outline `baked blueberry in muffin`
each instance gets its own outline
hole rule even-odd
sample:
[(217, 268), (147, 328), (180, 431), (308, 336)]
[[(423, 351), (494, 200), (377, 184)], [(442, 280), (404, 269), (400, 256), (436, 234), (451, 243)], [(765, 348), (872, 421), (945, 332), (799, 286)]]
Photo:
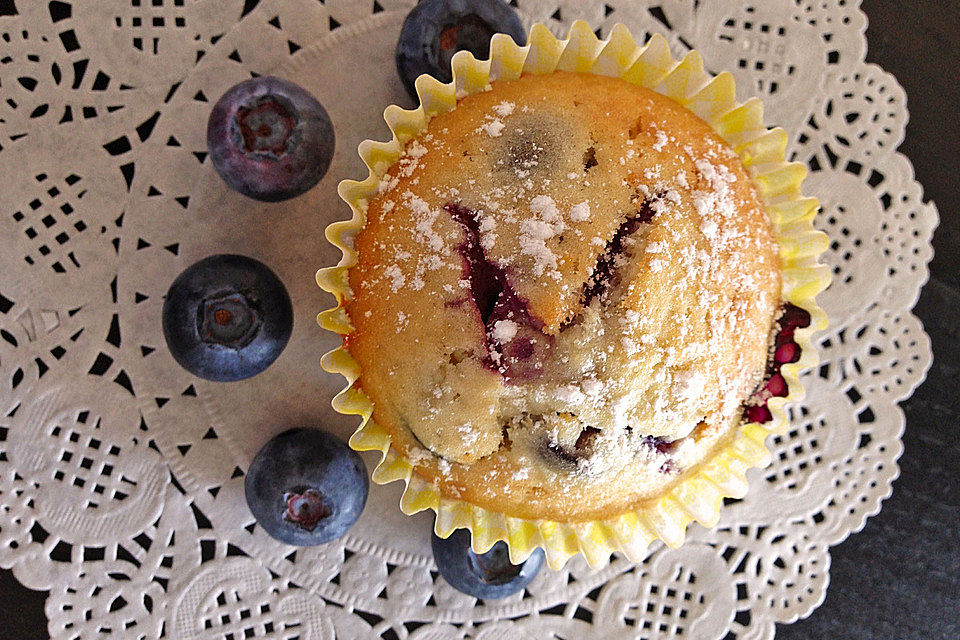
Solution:
[(804, 326), (803, 310), (783, 312), (778, 246), (769, 219), (750, 176), (735, 153), (699, 118), (665, 97), (621, 80), (597, 75), (559, 72), (493, 83), (490, 90), (462, 98), (453, 111), (434, 117), (383, 178), (377, 195), (366, 203), (366, 224), (354, 241), (359, 263), (349, 273), (351, 296), (345, 305), (354, 327), (344, 343), (363, 371), (362, 390), (373, 400), (375, 421), (389, 431), (396, 447), (441, 493), (511, 516), (569, 521), (599, 519), (624, 512), (654, 498), (714, 452), (741, 421), (767, 419), (765, 400), (787, 392), (777, 365), (800, 357), (795, 342), (777, 338), (781, 314), (790, 327)]

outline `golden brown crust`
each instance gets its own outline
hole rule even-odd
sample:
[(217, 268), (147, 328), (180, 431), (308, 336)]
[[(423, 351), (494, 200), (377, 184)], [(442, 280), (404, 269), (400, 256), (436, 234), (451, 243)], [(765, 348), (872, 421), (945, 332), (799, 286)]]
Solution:
[(739, 418), (741, 403), (763, 373), (770, 331), (781, 296), (776, 240), (749, 176), (734, 153), (699, 118), (661, 95), (619, 80), (595, 75), (560, 72), (493, 84), (492, 90), (463, 98), (454, 111), (435, 117), (383, 180), (380, 194), (368, 202), (366, 226), (355, 240), (360, 263), (349, 272), (353, 297), (346, 306), (355, 327), (347, 346), (361, 367), (363, 389), (374, 402), (374, 420), (386, 428), (420, 475), (436, 482), (442, 492), (512, 516), (578, 520), (614, 515), (652, 498), (711, 453)]

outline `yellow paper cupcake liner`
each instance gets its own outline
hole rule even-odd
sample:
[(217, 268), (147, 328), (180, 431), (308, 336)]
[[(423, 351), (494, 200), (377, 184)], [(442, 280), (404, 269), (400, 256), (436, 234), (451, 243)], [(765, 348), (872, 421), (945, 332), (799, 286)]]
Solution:
[(358, 262), (352, 239), (364, 225), (366, 204), (377, 192), (379, 179), (401, 155), (405, 144), (423, 130), (432, 116), (454, 109), (458, 98), (484, 90), (492, 80), (513, 80), (524, 74), (547, 74), (559, 69), (617, 77), (667, 96), (701, 117), (735, 150), (752, 175), (766, 206), (779, 242), (783, 273), (782, 298), (811, 313), (811, 326), (794, 332), (801, 349), (801, 360), (780, 368), (790, 390), (786, 398), (773, 398), (767, 403), (774, 419), (766, 424), (751, 423), (738, 426), (726, 445), (648, 505), (606, 520), (571, 523), (510, 517), (439, 493), (437, 488), (422, 479), (392, 445), (390, 434), (372, 420), (373, 404), (360, 385), (361, 368), (343, 346), (325, 354), (320, 362), (325, 370), (345, 376), (348, 385), (331, 401), (338, 413), (361, 416), (361, 423), (349, 442), (358, 451), (378, 450), (382, 456), (371, 477), (376, 483), (405, 482), (399, 508), (408, 515), (430, 508), (436, 512), (435, 533), (444, 538), (460, 527), (471, 530), (473, 551), (484, 552), (500, 539), (508, 543), (512, 562), (519, 563), (538, 547), (544, 548), (549, 566), (557, 570), (573, 555), (581, 552), (591, 566), (602, 565), (614, 550), (639, 563), (653, 540), (661, 540), (673, 548), (682, 544), (687, 526), (693, 519), (708, 527), (716, 526), (724, 497), (740, 498), (747, 492), (746, 470), (770, 462), (765, 437), (783, 431), (788, 422), (783, 405), (797, 401), (804, 395), (797, 373), (818, 363), (816, 351), (809, 339), (814, 332), (826, 327), (827, 317), (815, 302), (815, 296), (829, 285), (830, 271), (817, 260), (828, 245), (827, 235), (814, 230), (812, 222), (819, 205), (816, 199), (802, 197), (800, 186), (807, 172), (803, 165), (784, 161), (788, 135), (781, 129), (764, 128), (762, 103), (756, 98), (737, 104), (733, 76), (727, 72), (714, 76), (705, 72), (700, 54), (693, 50), (678, 62), (671, 56), (666, 40), (658, 34), (639, 47), (625, 26), (617, 24), (607, 40), (599, 40), (586, 22), (576, 21), (565, 40), (558, 40), (541, 24), (533, 25), (527, 46), (517, 46), (510, 37), (498, 33), (492, 40), (489, 61), (477, 61), (469, 52), (458, 52), (452, 59), (453, 81), (445, 84), (425, 75), (415, 81), (421, 106), (410, 111), (391, 104), (383, 115), (394, 137), (388, 142), (363, 141), (358, 150), (370, 173), (364, 181), (343, 180), (337, 191), (353, 212), (352, 219), (328, 225), (325, 237), (343, 252), (338, 265), (317, 272), (318, 284), (337, 298), (337, 306), (319, 314), (319, 325), (344, 337), (354, 329), (342, 303), (351, 296), (347, 272)]

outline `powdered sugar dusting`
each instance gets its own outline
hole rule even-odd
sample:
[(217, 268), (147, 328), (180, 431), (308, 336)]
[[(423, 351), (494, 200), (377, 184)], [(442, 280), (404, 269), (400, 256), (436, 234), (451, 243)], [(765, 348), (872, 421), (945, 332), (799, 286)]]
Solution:
[(552, 278), (558, 280), (562, 277), (557, 269), (558, 264), (556, 255), (548, 246), (547, 242), (566, 228), (556, 202), (548, 195), (538, 195), (531, 199), (529, 209), (534, 216), (520, 221), (519, 245), (522, 254), (530, 256), (534, 259), (533, 266), (533, 271), (536, 276), (548, 275)]
[[(455, 457), (509, 428), (508, 467), (490, 470), (489, 484), (534, 482), (544, 471), (544, 456), (555, 456), (570, 478), (601, 477), (627, 465), (639, 466), (639, 473), (672, 474), (689, 464), (683, 439), (704, 422), (719, 428), (735, 417), (746, 385), (755, 378), (756, 359), (736, 351), (748, 343), (739, 337), (765, 331), (752, 317), (758, 280), (750, 269), (768, 253), (743, 222), (742, 186), (727, 149), (709, 140), (679, 133), (655, 117), (637, 121), (638, 134), (619, 122), (612, 137), (602, 122), (587, 134), (578, 131), (576, 118), (543, 119), (537, 104), (499, 98), (493, 93), (464, 121), (449, 120), (448, 136), (463, 136), (465, 144), (443, 148), (444, 137), (414, 139), (382, 179), (369, 217), (381, 219), (380, 266), (369, 278), (384, 285), (380, 292), (401, 294), (391, 314), (380, 314), (397, 332), (395, 339), (427, 359), (415, 367), (388, 372), (415, 388), (420, 377), (431, 379), (424, 442), (446, 433)], [(438, 374), (433, 370), (424, 334), (440, 326), (456, 326), (457, 350), (446, 349)], [(464, 229), (451, 216), (450, 205), (469, 212), (471, 244), (484, 252), (480, 263), (493, 265), (494, 275), (468, 267), (463, 251)], [(497, 372), (507, 358), (531, 360), (530, 377), (501, 380)], [(579, 301), (586, 277), (600, 276), (605, 295)], [(519, 306), (503, 305), (504, 282), (515, 288)], [(555, 309), (562, 317), (546, 329), (539, 322)], [(440, 475), (452, 473), (449, 461), (433, 459)], [(597, 272), (598, 257), (609, 251), (608, 265)], [(540, 348), (548, 337), (552, 346), (540, 362)], [(480, 306), (488, 321), (472, 324)], [(415, 414), (405, 415), (418, 438)]]
[(518, 326), (516, 322), (508, 319), (495, 321), (491, 334), (491, 338), (498, 343), (507, 343), (513, 339), (517, 334)]
[(493, 108), (496, 114), (502, 118), (505, 118), (511, 115), (514, 111), (515, 107), (515, 103), (506, 101), (504, 101), (495, 105)]
[(555, 202), (550, 196), (544, 195), (537, 195), (530, 202), (530, 210), (535, 214), (539, 216), (545, 221), (551, 224), (557, 223), (560, 218), (559, 210)]
[(390, 281), (390, 285), (393, 291), (396, 292), (400, 290), (404, 285), (406, 280), (404, 274), (397, 265), (391, 265), (384, 270), (384, 274)]
[(652, 146), (653, 149), (657, 151), (662, 151), (671, 139), (666, 133), (661, 130), (657, 129), (655, 133), (656, 137), (656, 142)]
[(480, 126), (480, 130), (487, 134), (489, 136), (495, 138), (500, 136), (505, 126), (501, 120), (497, 119), (494, 119)]
[(444, 246), (443, 238), (434, 230), (433, 225), (440, 213), (439, 209), (431, 208), (425, 200), (408, 191), (404, 195), (404, 200), (409, 209), (414, 215), (416, 221), (415, 226), (416, 233), (420, 234), (419, 239), (427, 244), (432, 251), (440, 251)]
[(588, 201), (584, 201), (571, 207), (569, 214), (570, 220), (574, 222), (584, 222), (590, 218), (590, 209)]

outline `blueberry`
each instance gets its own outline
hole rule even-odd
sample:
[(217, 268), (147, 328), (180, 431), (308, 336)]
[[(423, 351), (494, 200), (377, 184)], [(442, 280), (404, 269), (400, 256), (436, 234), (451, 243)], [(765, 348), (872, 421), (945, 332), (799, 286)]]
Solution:
[(539, 454), (544, 460), (553, 464), (556, 470), (567, 472), (575, 471), (581, 462), (588, 460), (594, 451), (594, 443), (600, 432), (598, 428), (588, 426), (581, 431), (572, 447), (567, 444), (562, 444), (553, 439), (542, 440), (538, 450)]
[(493, 34), (499, 32), (507, 33), (519, 44), (526, 42), (526, 32), (515, 10), (502, 0), (422, 0), (407, 16), (402, 27), (396, 50), (396, 61), (400, 77), (407, 91), (413, 98), (417, 98), (414, 82), (421, 74), (429, 74), (443, 82), (452, 81), (451, 61), (453, 54), (460, 50), (469, 50), (477, 59), (486, 59), (489, 52), (489, 44)]
[(522, 565), (514, 565), (509, 562), (508, 548), (505, 542), (499, 540), (488, 552), (478, 555), (473, 552), (470, 545), (471, 533), (465, 529), (458, 529), (445, 539), (432, 535), (432, 547), (435, 560), (442, 576), (454, 588), (468, 595), (487, 600), (504, 598), (523, 589), (535, 578), (541, 567), (545, 557), (542, 549), (536, 549)]
[(245, 195), (258, 200), (274, 202), (298, 196), (313, 187), (325, 174), (333, 157), (335, 138), (332, 124), (326, 110), (315, 98), (299, 85), (276, 77), (264, 76), (242, 82), (229, 89), (217, 102), (210, 115), (207, 131), (207, 144), (213, 166), (228, 185)]
[(245, 479), (245, 495), (247, 503), (258, 524), (271, 536), (284, 543), (300, 546), (320, 545), (341, 537), (356, 521), (362, 512), (368, 495), (369, 483), (363, 460), (341, 440), (328, 432), (317, 429), (300, 428), (284, 432), (273, 438), (257, 453), (248, 470)]
[(237, 255), (213, 255), (190, 266), (175, 279), (168, 290), (162, 313), (163, 332), (170, 352), (179, 364), (195, 375), (212, 381), (233, 381), (248, 378), (265, 370), (282, 352), (291, 334), (293, 321), (292, 304), (284, 285), (267, 266), (254, 259)]
[[(465, 240), (457, 249), (461, 255), (464, 280), (469, 281), (472, 301), (477, 309), (487, 337), (489, 355), (483, 359), (484, 366), (503, 375), (506, 381), (532, 380), (540, 376), (546, 356), (545, 352), (553, 345), (553, 337), (542, 332), (543, 323), (531, 315), (526, 301), (511, 287), (504, 268), (487, 258), (480, 240), (479, 221), (475, 212), (457, 203), (448, 203), (443, 207), (464, 230)], [(508, 319), (516, 325), (515, 336), (503, 343), (491, 339), (491, 331), (497, 322)]]
[(623, 261), (621, 257), (626, 251), (627, 245), (626, 240), (638, 231), (643, 224), (647, 224), (652, 221), (654, 213), (649, 204), (645, 201), (635, 214), (625, 219), (606, 246), (604, 253), (600, 255), (594, 269), (581, 294), (581, 302), (584, 307), (588, 307), (595, 298), (606, 299), (607, 294), (610, 289), (620, 284), (620, 276), (616, 266)]

